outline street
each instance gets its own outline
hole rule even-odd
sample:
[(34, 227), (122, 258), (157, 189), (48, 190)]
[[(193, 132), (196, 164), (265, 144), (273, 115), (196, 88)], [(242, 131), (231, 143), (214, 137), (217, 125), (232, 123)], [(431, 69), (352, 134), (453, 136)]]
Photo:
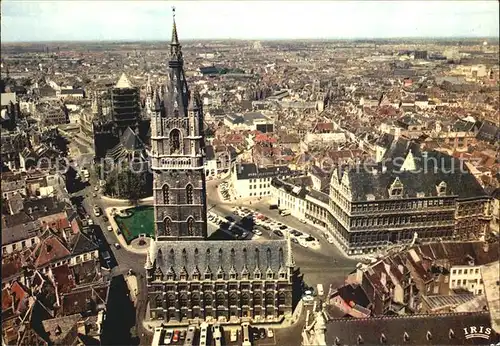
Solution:
[[(240, 206), (257, 211), (266, 216), (289, 226), (290, 227), (309, 234), (319, 240), (321, 247), (317, 250), (303, 247), (297, 244), (292, 244), (293, 248), (293, 254), (296, 266), (304, 276), (304, 280), (308, 286), (315, 286), (322, 283), (326, 289), (330, 284), (337, 285), (342, 284), (346, 275), (353, 271), (358, 261), (344, 256), (342, 252), (337, 249), (335, 245), (328, 243), (323, 236), (322, 231), (308, 224), (303, 223), (293, 216), (280, 216), (278, 210), (270, 210), (268, 204), (262, 201), (242, 202), (223, 202), (220, 197), (217, 187), (221, 181), (211, 181), (207, 183), (207, 189), (208, 209), (221, 216), (230, 216), (238, 222), (242, 218), (232, 213), (234, 206)], [(263, 232), (262, 239), (279, 239), (269, 231), (259, 228)]]
[[(278, 210), (270, 210), (268, 204), (263, 201), (252, 201), (251, 203), (243, 201), (228, 202), (222, 201), (217, 187), (221, 181), (207, 181), (207, 210), (224, 217), (229, 216), (247, 228), (253, 226), (247, 222), (241, 223), (241, 218), (233, 213), (233, 207), (240, 206), (248, 208), (300, 231), (308, 233), (320, 241), (320, 249), (305, 248), (297, 244), (292, 244), (296, 269), (302, 274), (306, 286), (314, 287), (318, 284), (323, 284), (326, 289), (331, 284), (335, 286), (343, 284), (345, 276), (354, 270), (357, 261), (344, 256), (333, 244), (329, 244), (323, 236), (321, 231), (311, 225), (302, 223), (293, 216), (280, 216)], [(144, 268), (145, 256), (128, 251), (123, 248), (117, 249), (112, 245), (118, 242), (115, 232), (108, 232), (106, 227), (110, 224), (104, 221), (103, 216), (95, 217), (92, 212), (93, 206), (97, 205), (103, 210), (109, 207), (116, 207), (117, 202), (109, 202), (100, 198), (99, 192), (93, 190), (97, 183), (97, 178), (92, 171), (90, 182), (76, 190), (72, 195), (73, 200), (82, 206), (94, 222), (94, 233), (98, 239), (101, 239), (101, 251), (109, 251), (117, 262), (112, 265), (108, 275), (112, 277), (126, 275), (131, 268), (137, 275), (137, 288), (136, 317), (137, 333), (141, 338), (141, 345), (149, 344), (151, 337), (150, 331), (144, 330), (142, 322), (144, 318), (147, 302), (145, 272)], [(261, 239), (279, 239), (272, 232), (258, 227), (263, 232)], [(85, 162), (88, 168), (91, 154), (83, 154), (78, 158), (80, 162)], [(218, 234), (226, 239), (231, 238), (226, 234)], [(278, 333), (285, 341), (287, 334)], [(78, 170), (83, 166), (79, 163)], [(259, 241), (248, 239), (247, 241)], [(211, 229), (214, 225), (209, 225)]]

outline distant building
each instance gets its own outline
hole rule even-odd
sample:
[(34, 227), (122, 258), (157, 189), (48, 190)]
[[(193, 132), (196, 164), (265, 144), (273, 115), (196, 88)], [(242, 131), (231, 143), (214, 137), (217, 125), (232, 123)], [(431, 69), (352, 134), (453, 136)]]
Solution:
[[(278, 179), (273, 182), (273, 194), (280, 204), (284, 203), (292, 212), (304, 216), (324, 228), (325, 231), (335, 237), (348, 254), (368, 253), (385, 247), (390, 244), (409, 243), (415, 235), (424, 240), (447, 239), (477, 239), (486, 234), (489, 229), (490, 216), (490, 199), (476, 179), (459, 160), (437, 152), (420, 152), (419, 145), (400, 139), (387, 143), (388, 147), (380, 148), (377, 159), (386, 163), (370, 167), (358, 166), (353, 168), (335, 169), (331, 177), (329, 195), (311, 189), (303, 196), (295, 193), (295, 187), (300, 191), (300, 187)], [(306, 212), (302, 211), (302, 205), (297, 199), (306, 200)], [(423, 168), (424, 161), (427, 167)]]
[(254, 131), (256, 130), (265, 133), (274, 132), (274, 121), (268, 117), (261, 113), (257, 112), (248, 112), (250, 113), (238, 114), (227, 115), (224, 119), (224, 124), (232, 129), (237, 129)]
[(427, 51), (415, 51), (414, 54), (414, 59), (419, 59), (426, 60), (427, 58)]
[(231, 178), (234, 189), (237, 193), (237, 198), (258, 197), (267, 197), (271, 196), (271, 180), (276, 177), (287, 178), (298, 174), (298, 172), (292, 170), (287, 166), (281, 166), (259, 167), (253, 163), (244, 163), (235, 165), (231, 174)]
[(149, 143), (149, 120), (143, 112), (141, 108), (141, 104), (139, 88), (133, 85), (125, 74), (122, 74), (120, 78), (114, 87), (109, 90), (110, 96), (109, 102), (110, 108), (109, 114), (105, 114), (103, 104), (100, 96), (94, 95), (99, 98), (95, 103), (94, 108), (97, 113), (93, 121), (93, 127), (92, 131), (86, 131), (92, 133), (94, 138), (94, 149), (96, 158), (101, 158), (106, 156), (110, 150), (114, 148), (122, 142), (121, 138), (124, 134), (129, 132), (128, 128), (144, 143)]

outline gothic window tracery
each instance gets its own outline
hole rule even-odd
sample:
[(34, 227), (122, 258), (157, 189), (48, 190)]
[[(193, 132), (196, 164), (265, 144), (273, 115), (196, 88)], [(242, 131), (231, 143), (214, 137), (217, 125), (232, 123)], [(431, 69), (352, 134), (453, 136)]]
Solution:
[(171, 227), (172, 227), (171, 223), (172, 223), (171, 219), (167, 217), (164, 221), (164, 234), (167, 236), (171, 235), (172, 231)]
[(173, 129), (170, 133), (170, 145), (171, 153), (178, 153), (180, 150), (180, 131), (177, 129)]
[(186, 187), (186, 204), (193, 204), (193, 186), (190, 184), (189, 183)]
[(187, 224), (188, 230), (188, 236), (193, 236), (194, 234), (194, 221), (192, 217), (191, 216), (188, 220)]
[(170, 203), (169, 196), (169, 186), (166, 184), (165, 184), (162, 189), (163, 195), (163, 202), (164, 204), (168, 204)]

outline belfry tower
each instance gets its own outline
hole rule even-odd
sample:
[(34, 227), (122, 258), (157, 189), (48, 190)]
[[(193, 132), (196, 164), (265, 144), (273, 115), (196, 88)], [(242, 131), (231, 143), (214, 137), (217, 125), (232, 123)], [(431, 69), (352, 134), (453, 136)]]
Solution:
[(170, 52), (169, 68), (167, 82), (149, 94), (146, 103), (151, 105), (151, 161), (154, 183), (153, 189), (155, 228), (155, 237), (157, 241), (168, 240), (202, 240), (207, 238), (206, 213), (206, 184), (203, 164), (204, 156), (203, 114), (198, 95), (189, 91), (183, 67), (183, 57), (181, 47), (178, 38), (174, 8), (174, 18)]

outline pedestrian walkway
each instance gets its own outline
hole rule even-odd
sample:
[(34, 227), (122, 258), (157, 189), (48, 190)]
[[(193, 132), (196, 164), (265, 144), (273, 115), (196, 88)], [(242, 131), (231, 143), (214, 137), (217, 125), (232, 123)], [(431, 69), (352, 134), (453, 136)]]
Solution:
[(126, 278), (127, 285), (130, 293), (130, 297), (135, 306), (136, 305), (138, 292), (138, 284), (136, 275), (127, 275)]

